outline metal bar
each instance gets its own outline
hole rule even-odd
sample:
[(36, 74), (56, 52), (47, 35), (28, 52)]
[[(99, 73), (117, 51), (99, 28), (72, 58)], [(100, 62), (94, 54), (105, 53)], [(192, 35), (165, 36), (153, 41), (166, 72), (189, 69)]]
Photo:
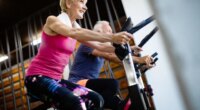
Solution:
[(150, 107), (150, 103), (149, 103), (147, 95), (145, 91), (144, 90), (145, 88), (143, 80), (141, 75), (141, 71), (138, 69), (137, 68), (136, 64), (134, 64), (136, 68), (135, 69), (135, 70), (138, 75), (138, 85), (140, 89), (142, 96), (140, 97), (144, 99), (144, 105), (148, 110)]
[(104, 72), (105, 73), (107, 78), (109, 78), (109, 76), (106, 66), (106, 61), (104, 61), (104, 66), (103, 64)]
[[(114, 74), (110, 65), (110, 64), (109, 60), (107, 64), (110, 75), (111, 78), (115, 79)], [(120, 89), (117, 90), (119, 96), (120, 96), (121, 99), (122, 97), (122, 93), (121, 95)]]
[[(32, 34), (33, 36), (30, 24), (30, 18), (29, 18), (27, 23), (28, 29), (28, 36), (30, 40), (31, 38), (31, 43), (33, 42), (33, 38)], [(35, 52), (34, 47), (35, 46), (31, 45), (32, 49), (33, 56), (35, 56)]]
[[(28, 96), (26, 94), (26, 98), (28, 105), (27, 103), (28, 107), (28, 110), (30, 110), (30, 104)], [(31, 56), (31, 45), (27, 45), (29, 46), (29, 59), (30, 61), (32, 57)], [(25, 80), (25, 77), (24, 78)]]
[[(14, 35), (14, 40), (15, 40), (15, 47), (16, 49), (18, 48), (20, 52), (19, 44), (18, 44), (18, 40), (20, 40), (20, 39), (17, 39), (19, 31), (18, 31), (18, 27), (16, 25), (14, 32), (16, 34)], [(17, 68), (18, 67), (18, 76), (20, 78), (21, 76), (20, 76), (20, 65), (19, 65), (20, 63), (18, 58), (19, 58), (19, 54), (18, 51), (16, 51)], [(24, 101), (23, 101), (23, 93), (22, 93), (22, 89), (20, 89), (20, 95), (21, 97), (20, 98), (21, 98), (21, 102), (24, 103)], [(22, 84), (21, 84), (21, 81), (19, 81), (20, 88), (22, 88)], [(24, 105), (23, 105), (23, 108), (24, 108)], [(24, 75), (23, 76), (24, 76)], [(21, 79), (20, 79), (21, 80)]]
[(15, 110), (16, 110), (17, 106), (16, 105), (16, 100), (15, 93), (13, 80), (13, 76), (11, 72), (12, 68), (11, 70), (12, 67), (11, 62), (11, 58), (10, 49), (9, 42), (7, 34), (7, 33), (5, 30), (6, 34), (5, 32), (6, 36), (6, 40), (7, 52), (8, 58), (9, 68), (8, 67), (9, 72), (8, 70), (11, 81), (11, 85), (13, 100), (13, 102)]
[(87, 23), (85, 15), (84, 16), (84, 22), (85, 28), (89, 29), (88, 28)]
[(31, 54), (31, 45), (28, 45), (29, 47), (28, 46), (29, 50), (28, 48), (29, 52), (29, 61), (31, 61), (31, 57), (32, 59)]
[[(38, 33), (36, 23), (35, 17), (33, 20), (33, 24), (36, 37), (36, 39), (40, 38), (38, 37)], [(37, 46), (37, 51), (39, 47), (39, 45), (35, 45)]]
[[(124, 58), (123, 63), (126, 74), (128, 85), (128, 86), (132, 86), (133, 85), (138, 84), (138, 80), (137, 79), (135, 68), (133, 64), (133, 60), (131, 52), (131, 50), (128, 55)], [(130, 48), (129, 46), (128, 48)]]
[(90, 17), (88, 10), (86, 13), (87, 17), (89, 23), (90, 29), (93, 29), (93, 27)]
[(115, 78), (114, 75), (114, 74), (111, 67), (110, 68), (110, 63), (109, 60), (107, 64), (110, 75), (111, 78)]
[(114, 4), (113, 1), (114, 0), (109, 0), (111, 1), (111, 5), (113, 9), (115, 17), (116, 17), (118, 25), (119, 25), (119, 29), (121, 29), (121, 23), (119, 22), (119, 18)]
[(97, 3), (97, 0), (93, 1), (95, 2), (95, 6), (97, 15), (97, 19), (98, 21), (101, 20), (99, 10)]
[(114, 24), (112, 17), (111, 11), (110, 10), (109, 5), (107, 1), (108, 0), (104, 0), (104, 1), (106, 8), (109, 19), (110, 24), (114, 33), (116, 32)]
[[(22, 48), (24, 48), (30, 45), (32, 43), (30, 42), (28, 43), (23, 45)], [(11, 54), (15, 53), (15, 52), (19, 50), (17, 49), (10, 51)]]
[[(4, 61), (5, 68), (7, 69), (8, 67), (7, 61)], [(3, 54), (4, 54), (4, 53), (3, 52)]]
[[(18, 57), (19, 59), (19, 55), (17, 54), (19, 54), (17, 50), (16, 52), (16, 59), (18, 70), (18, 75), (20, 79), (20, 75), (19, 72), (20, 70), (19, 61)], [(14, 32), (15, 36), (14, 34), (15, 47), (17, 49), (18, 49), (17, 41), (16, 36), (17, 36), (16, 32)], [(21, 88), (21, 84), (20, 82), (20, 86)], [(21, 92), (20, 95), (22, 96)], [(22, 97), (21, 100), (22, 102)]]
[[(19, 53), (21, 65), (23, 76), (24, 79), (25, 77), (25, 72), (24, 63), (23, 56), (22, 43), (20, 39), (20, 36), (18, 31), (17, 31), (16, 35), (18, 36), (16, 36), (18, 43), (17, 41), (19, 48)], [(29, 101), (27, 96), (26, 95), (27, 103), (28, 107), (30, 107)], [(18, 30), (18, 26), (17, 24), (16, 26), (16, 30)]]

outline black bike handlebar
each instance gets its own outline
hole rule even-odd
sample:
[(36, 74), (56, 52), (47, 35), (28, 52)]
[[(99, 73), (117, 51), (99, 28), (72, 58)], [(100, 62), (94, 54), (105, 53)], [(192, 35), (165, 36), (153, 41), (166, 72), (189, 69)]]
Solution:
[(155, 27), (147, 36), (146, 34), (146, 38), (145, 36), (141, 42), (140, 42), (138, 46), (141, 47), (143, 47), (144, 44), (157, 32), (159, 28), (157, 27)]
[(158, 58), (155, 58), (153, 62), (150, 64), (155, 64), (158, 60)]
[(121, 29), (121, 31), (126, 31), (130, 30), (133, 26), (133, 25), (132, 21), (130, 17), (128, 17)]
[(126, 30), (127, 32), (132, 34), (136, 32), (148, 24), (152, 22), (155, 18), (156, 17), (152, 16), (144, 20), (135, 26), (131, 29), (130, 30)]
[(156, 52), (152, 54), (151, 57), (153, 58), (159, 54)]

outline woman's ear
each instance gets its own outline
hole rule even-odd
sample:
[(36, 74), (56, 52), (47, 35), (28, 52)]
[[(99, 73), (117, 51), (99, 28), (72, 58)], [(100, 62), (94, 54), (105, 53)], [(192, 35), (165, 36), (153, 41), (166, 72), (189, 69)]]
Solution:
[(66, 7), (67, 9), (71, 7), (72, 1), (73, 0), (66, 0)]

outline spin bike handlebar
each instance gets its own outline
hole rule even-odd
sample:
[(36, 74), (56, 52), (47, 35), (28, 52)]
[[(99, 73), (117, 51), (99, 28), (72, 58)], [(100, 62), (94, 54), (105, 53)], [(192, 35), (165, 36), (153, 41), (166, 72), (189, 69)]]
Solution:
[(144, 43), (145, 45), (147, 41), (157, 32), (159, 28), (157, 27), (155, 27), (147, 36), (146, 34), (146, 38), (145, 36), (141, 42), (140, 42), (138, 46), (141, 47), (143, 47)]
[[(132, 28), (133, 24), (130, 17), (129, 17), (123, 26), (121, 30), (122, 31), (127, 31), (127, 32), (132, 34), (136, 32), (151, 22), (155, 19), (154, 16), (152, 16), (148, 18), (141, 22), (137, 25), (133, 27)], [(132, 51), (128, 51), (128, 49), (127, 44), (122, 45), (118, 44), (115, 44), (114, 42), (113, 46), (115, 47), (115, 52), (118, 57), (121, 61), (127, 56), (129, 52), (130, 52)], [(143, 45), (155, 34), (158, 29), (157, 26), (152, 32), (145, 37), (147, 39), (144, 39), (143, 43), (140, 45)]]
[(148, 24), (152, 22), (155, 18), (156, 17), (152, 16), (148, 18), (138, 24), (132, 28), (128, 30), (126, 30), (127, 32), (132, 34), (136, 32)]

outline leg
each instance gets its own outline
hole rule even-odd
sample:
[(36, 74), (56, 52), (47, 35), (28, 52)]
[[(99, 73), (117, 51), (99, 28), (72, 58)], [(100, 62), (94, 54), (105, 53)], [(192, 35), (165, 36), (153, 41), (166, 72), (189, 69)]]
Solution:
[(86, 84), (86, 87), (91, 89), (101, 94), (104, 99), (105, 103), (104, 106), (105, 108), (109, 108), (115, 110), (122, 108), (120, 107), (122, 100), (117, 96), (118, 88), (119, 90), (119, 85), (117, 81), (118, 80), (112, 79), (89, 79)]
[(27, 88), (28, 92), (30, 92), (35, 95), (39, 98), (44, 102), (46, 103), (47, 102), (52, 103), (58, 108), (62, 110), (66, 109), (73, 110), (86, 110), (85, 105), (86, 104), (82, 101), (81, 97), (74, 95), (71, 90), (65, 87), (63, 87), (56, 81), (50, 78), (43, 76), (30, 76), (25, 78), (25, 84)]
[(64, 87), (66, 87), (70, 89), (74, 94), (79, 96), (88, 104), (89, 104), (91, 105), (87, 107), (91, 107), (86, 109), (90, 110), (88, 109), (95, 110), (99, 110), (103, 108), (104, 101), (101, 95), (96, 92), (89, 89), (76, 84), (70, 82), (66, 80), (61, 80), (60, 84)]

